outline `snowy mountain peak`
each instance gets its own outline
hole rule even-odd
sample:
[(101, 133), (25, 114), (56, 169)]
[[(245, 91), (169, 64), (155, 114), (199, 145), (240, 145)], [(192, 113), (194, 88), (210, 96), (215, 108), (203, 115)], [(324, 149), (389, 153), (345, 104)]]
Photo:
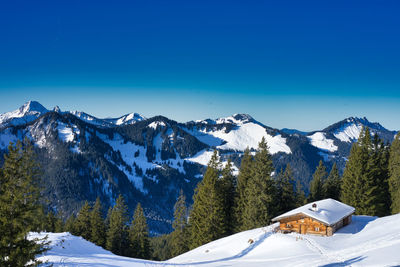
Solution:
[(36, 101), (28, 101), (18, 109), (14, 111), (8, 112), (0, 115), (0, 124), (3, 125), (18, 125), (22, 124), (27, 123), (34, 120), (44, 114), (48, 112), (48, 110), (38, 102)]
[(128, 114), (127, 114), (118, 118), (112, 119), (104, 119), (107, 121), (116, 125), (124, 125), (136, 123), (136, 122), (146, 120), (147, 118), (137, 113), (130, 113)]
[(22, 106), (17, 110), (20, 112), (21, 116), (23, 116), (29, 113), (36, 113), (34, 112), (45, 113), (49, 111), (37, 101), (28, 101)]
[(60, 113), (61, 113), (61, 108), (60, 110), (59, 106), (55, 106), (53, 109), (53, 112)]
[(250, 122), (253, 122), (254, 120), (250, 115), (246, 114), (235, 114), (233, 115), (228, 117), (222, 118), (215, 120), (216, 124), (230, 123), (235, 124), (242, 124)]

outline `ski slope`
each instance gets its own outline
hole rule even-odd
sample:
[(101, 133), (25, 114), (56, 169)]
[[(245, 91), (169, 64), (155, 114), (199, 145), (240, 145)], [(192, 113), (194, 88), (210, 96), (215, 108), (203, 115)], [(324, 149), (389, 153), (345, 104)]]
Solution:
[[(367, 216), (353, 216), (353, 223), (341, 229), (331, 237), (325, 237), (309, 235), (289, 234), (280, 234), (273, 231), (277, 224), (262, 228), (247, 231), (214, 241), (174, 258), (164, 262), (149, 261), (117, 256), (79, 237), (72, 236), (68, 233), (48, 234), (51, 242), (51, 250), (39, 258), (57, 266), (197, 266), (334, 266), (400, 266), (400, 214), (395, 215), (379, 218)], [(44, 237), (45, 233), (31, 235)]]

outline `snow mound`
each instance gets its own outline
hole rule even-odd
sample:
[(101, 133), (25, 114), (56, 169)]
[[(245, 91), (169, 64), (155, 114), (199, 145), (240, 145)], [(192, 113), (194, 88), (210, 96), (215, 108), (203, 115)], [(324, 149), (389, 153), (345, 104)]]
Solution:
[(80, 237), (74, 236), (67, 232), (65, 233), (32, 233), (29, 238), (36, 238), (34, 237), (42, 238), (47, 235), (50, 242), (50, 250), (44, 253), (39, 259), (44, 262), (49, 261), (47, 262), (54, 265), (52, 266), (92, 266), (106, 267), (117, 266), (148, 266), (151, 261), (136, 259), (114, 255), (114, 254)]
[(338, 147), (335, 145), (333, 140), (326, 138), (325, 133), (319, 132), (317, 132), (312, 135), (307, 137), (310, 141), (311, 145), (325, 151), (333, 152), (337, 151)]
[(365, 216), (354, 216), (351, 224), (340, 229), (330, 237), (310, 235), (302, 235), (295, 233), (288, 234), (274, 233), (273, 228), (278, 227), (278, 223), (267, 227), (247, 231), (214, 241), (169, 260), (170, 264), (194, 266), (200, 265), (207, 266), (350, 266), (398, 266), (400, 262), (400, 256), (398, 252), (400, 248), (400, 214), (380, 218)]

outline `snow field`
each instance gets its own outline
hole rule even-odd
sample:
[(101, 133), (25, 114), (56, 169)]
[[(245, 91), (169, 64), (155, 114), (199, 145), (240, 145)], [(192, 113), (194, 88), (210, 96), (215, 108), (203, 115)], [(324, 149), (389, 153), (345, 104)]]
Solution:
[(312, 135), (307, 137), (310, 141), (311, 145), (323, 150), (331, 152), (333, 152), (337, 151), (338, 147), (335, 145), (333, 140), (326, 138), (325, 133), (319, 132), (317, 132)]
[[(302, 235), (294, 233), (288, 234), (275, 233), (273, 229), (279, 225), (277, 223), (269, 226), (242, 232), (209, 243), (169, 260), (164, 262), (148, 261), (117, 256), (81, 238), (65, 233), (58, 234), (48, 233), (51, 244), (51, 250), (42, 255), (39, 259), (48, 261), (56, 266), (170, 266), (316, 266), (400, 266), (400, 214), (379, 218), (367, 216), (354, 216), (351, 224), (340, 229), (332, 237), (326, 237), (310, 235)], [(46, 233), (33, 233), (32, 236), (44, 237)]]

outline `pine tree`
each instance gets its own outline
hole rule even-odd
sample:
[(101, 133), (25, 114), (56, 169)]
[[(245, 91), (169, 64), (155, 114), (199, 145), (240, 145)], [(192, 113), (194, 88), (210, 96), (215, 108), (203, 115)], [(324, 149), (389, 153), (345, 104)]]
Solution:
[(74, 215), (75, 214), (71, 214), (68, 218), (65, 223), (65, 230), (73, 235), (77, 235), (75, 229), (75, 221), (76, 219)]
[(392, 214), (400, 213), (400, 134), (397, 134), (390, 148), (389, 172), (389, 182), (391, 201), (391, 210)]
[(91, 239), (91, 231), (90, 216), (91, 208), (90, 204), (86, 201), (85, 202), (78, 214), (76, 219), (74, 229), (75, 227), (75, 234), (81, 236), (85, 239), (90, 241)]
[(54, 231), (55, 233), (59, 233), (64, 232), (64, 228), (65, 226), (63, 221), (62, 218), (59, 217), (59, 214), (57, 214), (54, 226)]
[(306, 204), (306, 199), (304, 191), (302, 188), (300, 181), (297, 181), (296, 184), (296, 195), (295, 193), (296, 199), (296, 207), (298, 207), (302, 206)]
[(143, 210), (139, 202), (135, 210), (133, 220), (130, 227), (129, 231), (130, 251), (130, 256), (137, 258), (146, 259), (150, 259), (151, 252), (150, 245), (148, 228), (145, 216), (144, 215)]
[(11, 142), (8, 148), (8, 153), (4, 157), (5, 160), (0, 172), (0, 266), (33, 266), (40, 262), (35, 260), (35, 256), (45, 251), (45, 247), (48, 243), (43, 239), (28, 239), (28, 234), (38, 222), (37, 218), (40, 213), (41, 206), (39, 202), (40, 191), (37, 185), (39, 180), (39, 167), (34, 159), (34, 154), (32, 146), (25, 141), (24, 148), (21, 142), (17, 142), (15, 147)]
[(247, 196), (246, 192), (247, 184), (249, 180), (252, 176), (251, 171), (252, 170), (253, 158), (250, 153), (250, 151), (247, 147), (242, 158), (238, 177), (237, 178), (237, 184), (234, 205), (235, 231), (238, 232), (245, 230), (243, 223), (243, 213), (247, 200)]
[(287, 165), (284, 172), (282, 169), (279, 175), (278, 175), (276, 183), (277, 189), (278, 211), (279, 214), (286, 212), (295, 208), (296, 206), (296, 195), (294, 189), (293, 182), (294, 182), (292, 170), (289, 163)]
[(331, 198), (337, 200), (339, 200), (340, 196), (341, 184), (341, 180), (338, 168), (337, 167), (336, 163), (334, 163), (328, 177), (323, 185), (323, 188), (324, 198)]
[(323, 199), (324, 195), (323, 190), (323, 185), (327, 176), (326, 168), (323, 163), (321, 159), (319, 163), (319, 164), (315, 171), (313, 175), (313, 178), (310, 184), (310, 192), (309, 201), (317, 201)]
[(251, 229), (268, 225), (273, 217), (277, 214), (276, 199), (276, 190), (273, 178), (272, 178), (271, 174), (274, 170), (271, 156), (268, 150), (268, 147), (264, 137), (259, 144), (258, 150), (254, 158), (254, 162), (251, 169), (251, 176), (247, 182), (247, 186), (245, 190), (245, 196), (246, 200), (243, 212), (243, 229)]
[(118, 255), (122, 255), (126, 253), (127, 243), (128, 245), (127, 238), (128, 210), (123, 197), (120, 194), (116, 202), (116, 203), (112, 209), (109, 219), (109, 227), (107, 231), (107, 236), (106, 245), (106, 249)]
[(224, 209), (222, 200), (218, 190), (219, 168), (219, 161), (217, 151), (215, 151), (209, 163), (203, 179), (196, 187), (193, 197), (193, 208), (190, 214), (190, 220), (191, 236), (190, 249), (194, 248), (214, 240), (223, 236), (225, 228), (222, 214)]
[(374, 141), (371, 140), (370, 132), (368, 128), (363, 128), (357, 143), (353, 144), (348, 161), (345, 168), (342, 180), (341, 201), (356, 208), (356, 214), (360, 214), (376, 216), (381, 216), (388, 213), (389, 202), (388, 198), (387, 169), (388, 154), (387, 149), (382, 143), (378, 136), (374, 136)]
[(106, 230), (105, 226), (101, 209), (102, 209), (100, 201), (100, 198), (97, 198), (95, 203), (90, 214), (91, 236), (91, 237), (90, 241), (99, 246), (105, 247), (106, 231)]
[(388, 171), (389, 153), (388, 146), (385, 146), (383, 142), (376, 133), (372, 142), (372, 148), (370, 152), (367, 168), (368, 169), (367, 176), (369, 181), (365, 184), (369, 186), (368, 187), (365, 193), (367, 200), (366, 205), (368, 209), (368, 214), (375, 216), (385, 216), (390, 214), (390, 198), (388, 180), (389, 175)]
[(174, 221), (172, 225), (174, 230), (171, 234), (171, 252), (172, 256), (177, 256), (189, 250), (188, 242), (187, 223), (188, 215), (188, 211), (186, 205), (186, 199), (184, 193), (183, 195), (183, 190), (180, 190), (180, 194), (174, 206)]
[(53, 211), (49, 211), (46, 216), (46, 224), (45, 231), (48, 232), (55, 232), (56, 218), (56, 217)]
[(221, 194), (223, 209), (224, 207), (222, 216), (224, 217), (225, 227), (223, 235), (232, 235), (234, 228), (234, 204), (235, 196), (236, 180), (232, 170), (232, 163), (230, 159), (228, 159), (227, 163), (222, 172), (222, 177), (218, 181), (219, 185), (219, 189)]

